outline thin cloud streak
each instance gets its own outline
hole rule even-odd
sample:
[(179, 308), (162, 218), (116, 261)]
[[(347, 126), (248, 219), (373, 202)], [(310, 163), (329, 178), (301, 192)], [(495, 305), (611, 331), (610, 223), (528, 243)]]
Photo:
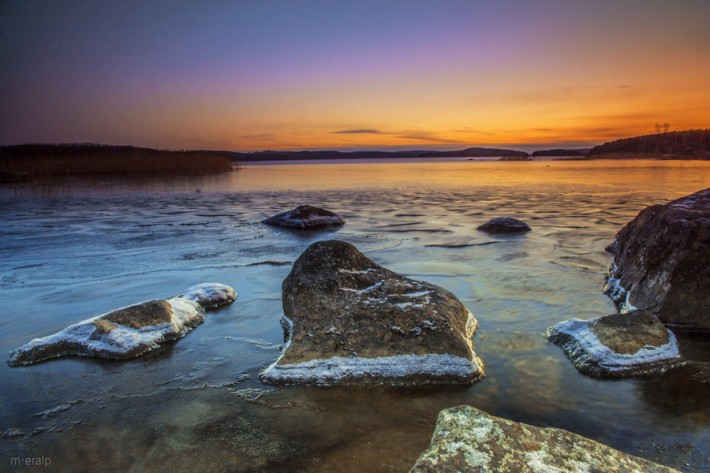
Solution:
[(375, 135), (388, 134), (386, 133), (376, 129), (349, 129), (345, 130), (341, 130), (333, 132), (335, 134), (373, 134)]

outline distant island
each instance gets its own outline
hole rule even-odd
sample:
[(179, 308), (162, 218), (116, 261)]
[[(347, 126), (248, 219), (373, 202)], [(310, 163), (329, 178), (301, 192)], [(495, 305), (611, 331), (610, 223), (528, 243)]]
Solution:
[(74, 176), (109, 176), (120, 175), (131, 176), (188, 175), (227, 172), (233, 168), (233, 153), (222, 151), (172, 150), (162, 150), (129, 146), (118, 146), (87, 143), (74, 143), (70, 144), (32, 144), (9, 146), (0, 146), (0, 182), (18, 182), (36, 179), (53, 179)]
[(710, 159), (710, 129), (693, 130), (658, 133), (616, 140), (593, 147), (588, 154), (593, 158), (612, 158), (623, 159), (646, 158), (651, 157), (661, 159), (699, 159), (706, 160)]

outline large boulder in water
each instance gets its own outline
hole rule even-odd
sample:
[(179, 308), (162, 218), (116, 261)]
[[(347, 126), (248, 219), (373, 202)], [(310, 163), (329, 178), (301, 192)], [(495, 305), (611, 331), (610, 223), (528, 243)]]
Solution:
[(654, 205), (643, 210), (617, 234), (615, 254), (605, 291), (615, 302), (622, 313), (637, 308), (653, 312), (666, 324), (689, 326), (706, 330), (710, 329), (710, 188), (676, 200), (664, 205)]
[(205, 310), (229, 304), (236, 299), (236, 293), (231, 287), (216, 283), (208, 283), (194, 286), (179, 295), (166, 300), (154, 300), (140, 303), (91, 318), (70, 326), (55, 334), (33, 340), (11, 352), (7, 363), (11, 366), (27, 365), (64, 356), (82, 356), (121, 360), (134, 358), (160, 347), (164, 343), (182, 338), (194, 328), (205, 320)]
[(332, 226), (344, 225), (345, 221), (341, 216), (333, 212), (320, 208), (308, 205), (301, 205), (292, 210), (275, 215), (264, 220), (261, 222), (269, 225), (304, 230)]
[(477, 328), (477, 320), (452, 293), (435, 285), (406, 278), (380, 266), (365, 256), (352, 245), (341, 241), (325, 241), (312, 244), (298, 259), (283, 285), (284, 326), (288, 341), (280, 358), (261, 374), (265, 382), (290, 384), (301, 383), (313, 384), (358, 383), (418, 384), (440, 383), (451, 384), (470, 384), (483, 377), (483, 366), (473, 350), (472, 337)]
[(527, 223), (521, 220), (510, 217), (497, 217), (491, 219), (476, 229), (490, 233), (518, 233), (531, 231), (531, 229)]
[(574, 319), (561, 322), (547, 330), (546, 337), (561, 347), (580, 372), (595, 377), (627, 377), (665, 370), (683, 363), (675, 336), (651, 312), (635, 311), (625, 314), (614, 314), (585, 321)]
[(440, 412), (430, 446), (419, 458), (410, 472), (415, 473), (466, 472), (524, 473), (533, 472), (631, 472), (668, 473), (676, 470), (624, 453), (592, 440), (564, 430), (553, 428), (542, 428), (493, 416), (469, 406), (457, 406)]

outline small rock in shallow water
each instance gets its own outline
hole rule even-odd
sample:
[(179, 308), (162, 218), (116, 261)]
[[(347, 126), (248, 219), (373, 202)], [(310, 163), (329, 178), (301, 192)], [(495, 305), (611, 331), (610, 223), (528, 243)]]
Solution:
[(476, 229), (492, 233), (510, 233), (525, 232), (532, 231), (528, 224), (523, 221), (509, 217), (496, 217), (481, 225)]
[(341, 216), (333, 212), (320, 208), (308, 205), (302, 205), (292, 210), (275, 215), (264, 220), (261, 222), (269, 225), (304, 230), (323, 227), (343, 225), (345, 221)]
[(262, 373), (262, 380), (273, 383), (296, 384), (376, 383), (401, 384), (470, 384), (483, 377), (483, 367), (473, 350), (472, 337), (477, 327), (476, 319), (451, 292), (429, 283), (408, 279), (378, 265), (358, 251), (353, 245), (339, 241), (324, 241), (313, 244), (300, 256), (283, 284), (284, 327), (288, 340), (281, 357)]
[(134, 358), (160, 347), (163, 343), (181, 338), (205, 320), (205, 308), (213, 308), (228, 304), (236, 299), (236, 294), (231, 287), (215, 283), (209, 283), (191, 287), (180, 295), (166, 300), (156, 300), (140, 303), (91, 318), (70, 326), (59, 332), (45, 337), (34, 339), (21, 347), (11, 351), (8, 361), (9, 366), (27, 365), (64, 356), (83, 356), (122, 360)]
[(676, 470), (624, 453), (592, 440), (564, 430), (553, 428), (542, 428), (489, 415), (484, 412), (469, 406), (457, 406), (440, 412), (430, 446), (419, 458), (410, 472), (415, 473), (464, 472), (518, 473), (538, 472), (627, 472), (670, 473)]
[(187, 299), (196, 302), (206, 309), (211, 309), (221, 307), (232, 303), (237, 297), (236, 292), (229, 286), (218, 283), (203, 283), (191, 287), (186, 291), (174, 297)]
[(624, 314), (613, 314), (585, 321), (573, 319), (561, 322), (548, 329), (546, 336), (552, 342), (560, 346), (581, 373), (596, 377), (628, 377), (660, 371), (683, 364), (675, 336), (651, 313), (640, 311), (635, 311)]

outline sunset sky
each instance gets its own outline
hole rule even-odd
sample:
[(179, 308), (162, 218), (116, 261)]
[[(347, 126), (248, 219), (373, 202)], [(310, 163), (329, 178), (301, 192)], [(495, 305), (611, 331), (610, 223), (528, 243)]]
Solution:
[(346, 149), (446, 149), (480, 145), (532, 150), (552, 146), (588, 146), (621, 137), (649, 133), (656, 122), (668, 122), (673, 130), (710, 127), (710, 1), (605, 0), (355, 1), (129, 1), (0, 0), (0, 86), (3, 112), (0, 123), (0, 145), (33, 142), (93, 142), (174, 148), (199, 148), (239, 150), (341, 148)]

